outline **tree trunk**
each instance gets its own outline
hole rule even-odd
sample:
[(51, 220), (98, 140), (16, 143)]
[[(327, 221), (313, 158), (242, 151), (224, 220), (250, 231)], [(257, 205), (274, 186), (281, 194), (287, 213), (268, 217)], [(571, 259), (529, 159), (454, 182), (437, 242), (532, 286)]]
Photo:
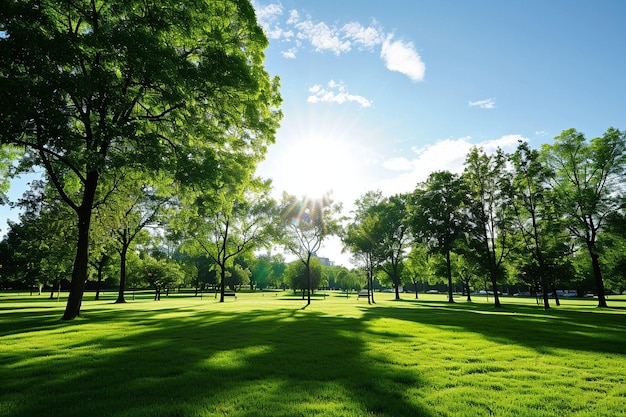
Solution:
[(417, 281), (414, 281), (415, 298), (416, 299), (418, 299), (418, 285)]
[(120, 281), (119, 286), (118, 297), (115, 303), (126, 303), (124, 295), (126, 282), (126, 259), (127, 255), (128, 245), (124, 242), (121, 249), (120, 254)]
[(93, 173), (87, 177), (82, 205), (77, 209), (78, 219), (78, 231), (77, 250), (72, 272), (72, 276), (70, 284), (70, 290), (66, 307), (62, 320), (71, 320), (79, 316), (87, 276), (88, 266), (89, 234), (92, 209), (97, 183), (97, 174)]
[(499, 299), (497, 281), (497, 272), (493, 270), (490, 274), (494, 295), (494, 306), (498, 308), (502, 306)]
[(197, 268), (198, 270), (195, 285), (195, 296), (198, 296), (200, 284), (200, 270), (198, 266)]
[(103, 255), (98, 264), (97, 273), (97, 282), (95, 300), (99, 300), (100, 298), (100, 294), (102, 278), (102, 273), (105, 266), (108, 260), (108, 255), (104, 254), (106, 255)]
[(467, 301), (470, 302), (472, 301), (471, 297), (470, 284), (469, 286), (470, 280), (470, 278), (469, 278), (465, 280), (464, 281), (464, 285), (466, 289), (467, 295)]
[(448, 302), (450, 303), (454, 303), (453, 294), (452, 279), (451, 262), (450, 255), (450, 251), (446, 251), (446, 260), (448, 287)]
[(604, 286), (601, 271), (599, 260), (599, 256), (594, 252), (593, 243), (588, 243), (588, 249), (592, 259), (592, 263), (595, 282), (598, 295), (598, 307), (602, 307), (604, 308), (608, 307), (606, 300)]
[(555, 302), (557, 306), (560, 306), (560, 300), (557, 291), (556, 286), (554, 282), (551, 282), (551, 286), (554, 296)]
[(307, 305), (311, 305), (311, 290), (312, 284), (310, 266), (310, 260), (311, 256), (312, 255), (308, 254), (306, 265), (307, 283)]
[(224, 293), (225, 295), (225, 276), (226, 270), (225, 263), (224, 265), (220, 265), (220, 281), (221, 279), (220, 286), (220, 301), (218, 302), (223, 303), (225, 299)]
[(372, 284), (372, 271), (371, 262), (370, 264), (367, 268), (367, 272), (366, 270), (367, 275), (366, 279), (367, 279), (368, 299), (368, 304), (372, 304), (373, 300), (373, 296), (372, 289), (373, 285)]

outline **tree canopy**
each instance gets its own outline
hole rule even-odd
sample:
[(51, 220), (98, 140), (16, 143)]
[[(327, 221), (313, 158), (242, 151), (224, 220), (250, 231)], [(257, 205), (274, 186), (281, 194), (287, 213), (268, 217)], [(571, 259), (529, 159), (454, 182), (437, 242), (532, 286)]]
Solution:
[(89, 233), (93, 208), (102, 203), (115, 189), (105, 188), (101, 178), (111, 178), (105, 184), (114, 184), (121, 167), (147, 171), (164, 171), (187, 188), (202, 183), (218, 192), (224, 183), (246, 181), (273, 138), (280, 117), (277, 79), (272, 81), (263, 66), (263, 53), (268, 41), (257, 23), (253, 6), (246, 0), (139, 1), (135, 0), (35, 0), (13, 1), (3, 0), (0, 14), (0, 124), (0, 143), (24, 149), (18, 168), (26, 171), (33, 166), (41, 166), (63, 201), (76, 212), (78, 234), (70, 295), (64, 317), (70, 320), (79, 314), (87, 272)]

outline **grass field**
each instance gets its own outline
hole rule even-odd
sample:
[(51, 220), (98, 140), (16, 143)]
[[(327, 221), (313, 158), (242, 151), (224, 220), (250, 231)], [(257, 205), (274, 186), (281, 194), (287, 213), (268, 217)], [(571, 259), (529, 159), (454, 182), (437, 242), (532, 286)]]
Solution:
[(461, 297), (454, 306), (445, 302), (445, 295), (404, 296), (402, 301), (392, 301), (393, 294), (377, 294), (377, 305), (368, 306), (366, 300), (332, 294), (315, 300), (306, 309), (304, 301), (285, 293), (242, 294), (221, 304), (212, 297), (195, 298), (172, 295), (157, 302), (141, 297), (122, 305), (112, 304), (114, 297), (97, 302), (87, 293), (80, 318), (71, 322), (59, 321), (66, 303), (39, 296), (0, 294), (0, 416), (133, 416), (426, 416), (626, 416), (626, 299), (608, 298), (614, 309), (597, 309), (593, 300), (563, 300), (563, 306), (546, 311), (537, 306), (534, 299), (503, 298), (504, 307), (496, 310), (483, 298), (467, 304)]

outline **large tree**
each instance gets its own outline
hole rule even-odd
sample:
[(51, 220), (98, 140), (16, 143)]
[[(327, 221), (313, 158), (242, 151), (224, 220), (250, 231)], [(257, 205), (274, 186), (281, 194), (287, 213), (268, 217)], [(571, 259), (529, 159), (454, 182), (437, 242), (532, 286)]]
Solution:
[(599, 248), (597, 246), (598, 235), (602, 233), (608, 217), (619, 210), (622, 203), (623, 183), (626, 165), (626, 133), (610, 127), (602, 136), (587, 141), (584, 135), (574, 129), (564, 131), (554, 139), (554, 143), (544, 145), (542, 151), (549, 167), (554, 171), (555, 175), (550, 184), (555, 197), (553, 202), (563, 214), (569, 231), (586, 249), (591, 259), (593, 273), (598, 299), (598, 307), (607, 307), (601, 268)]
[(425, 243), (431, 252), (442, 255), (446, 262), (446, 275), (448, 283), (448, 301), (453, 304), (452, 268), (451, 253), (455, 243), (462, 236), (467, 222), (463, 207), (466, 195), (464, 183), (459, 176), (447, 171), (438, 171), (430, 174), (428, 178), (424, 183), (420, 184), (411, 197), (408, 207), (410, 222), (414, 236)]
[(240, 180), (226, 175), (233, 154), (263, 155), (267, 144), (271, 142), (280, 113), (276, 110), (279, 100), (277, 81), (272, 81), (263, 66), (263, 50), (269, 43), (256, 21), (254, 9), (248, 0), (176, 0), (26, 0), (20, 1), (2, 0), (0, 16), (0, 143), (14, 145), (25, 150), (19, 167), (41, 166), (65, 203), (74, 210), (77, 220), (77, 241), (70, 293), (63, 319), (72, 319), (79, 314), (87, 271), (89, 238), (92, 211), (110, 191), (101, 188), (101, 177), (112, 176), (121, 167), (150, 171), (165, 171), (185, 183), (203, 181), (210, 183), (217, 189), (225, 182)]

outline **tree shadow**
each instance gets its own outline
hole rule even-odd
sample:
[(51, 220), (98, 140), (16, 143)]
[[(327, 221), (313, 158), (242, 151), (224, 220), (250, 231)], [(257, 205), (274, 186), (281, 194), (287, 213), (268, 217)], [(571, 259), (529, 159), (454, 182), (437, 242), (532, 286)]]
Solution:
[[(407, 398), (408, 388), (423, 386), (424, 380), (416, 372), (373, 361), (361, 336), (364, 324), (359, 318), (330, 316), (309, 310), (279, 307), (269, 310), (254, 310), (243, 313), (222, 311), (201, 311), (197, 309), (160, 309), (154, 312), (101, 309), (92, 309), (83, 314), (88, 317), (69, 323), (50, 320), (46, 313), (14, 313), (11, 318), (17, 324), (7, 333), (6, 322), (2, 323), (1, 334), (14, 334), (18, 325), (24, 333), (45, 329), (55, 333), (76, 333), (77, 344), (69, 335), (65, 344), (57, 346), (40, 345), (18, 357), (2, 357), (3, 372), (12, 372), (11, 385), (3, 387), (0, 401), (13, 417), (40, 415), (55, 416), (197, 416), (202, 415), (265, 416), (330, 415), (429, 416), (433, 414), (415, 398)], [(135, 326), (126, 333), (98, 335), (95, 329), (113, 324)]]
[[(552, 348), (605, 353), (624, 354), (624, 338), (626, 334), (626, 316), (608, 310), (600, 309), (589, 311), (566, 308), (553, 308), (546, 310), (534, 306), (516, 305), (504, 305), (499, 308), (480, 303), (464, 302), (451, 303), (440, 301), (400, 300), (399, 304), (391, 308), (378, 306), (368, 309), (365, 314), (365, 320), (381, 316), (441, 327), (454, 327), (479, 334), (499, 343), (513, 343), (542, 352)], [(403, 302), (407, 307), (400, 307)]]

